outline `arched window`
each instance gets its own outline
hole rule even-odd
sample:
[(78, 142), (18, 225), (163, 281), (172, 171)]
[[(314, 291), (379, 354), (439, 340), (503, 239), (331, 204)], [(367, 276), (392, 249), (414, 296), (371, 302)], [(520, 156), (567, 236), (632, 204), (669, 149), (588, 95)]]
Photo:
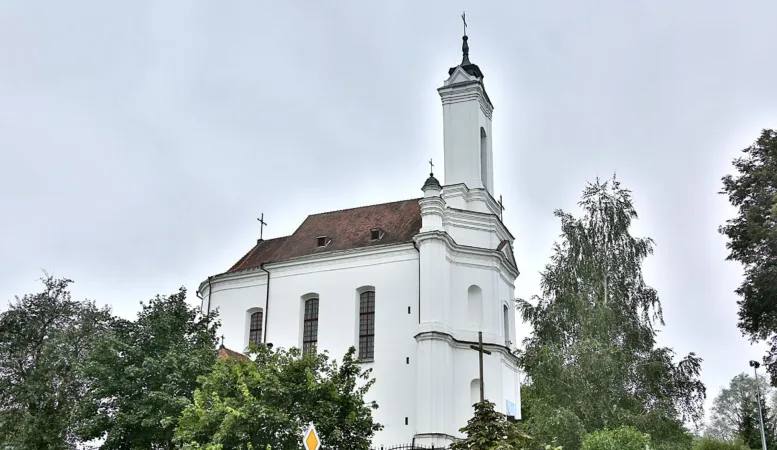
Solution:
[(317, 298), (312, 298), (305, 300), (304, 307), (303, 338), (303, 354), (311, 354), (315, 351), (315, 347), (317, 343), (319, 299)]
[(487, 141), (487, 136), (485, 131), (482, 126), (480, 129), (480, 155), (481, 177), (482, 182), (485, 189), (488, 185), (488, 165), (487, 150), (488, 146)]
[(480, 401), (480, 379), (473, 379), (470, 384), (470, 403), (473, 405)]
[(507, 305), (503, 305), (503, 321), (504, 335), (505, 345), (509, 347), (510, 343), (510, 337), (509, 314), (509, 310)]
[(360, 305), (359, 309), (360, 313), (359, 324), (359, 359), (372, 360), (374, 357), (374, 344), (375, 312), (375, 291), (365, 291), (360, 294)]
[(255, 312), (251, 313), (250, 317), (249, 334), (249, 345), (256, 345), (261, 344), (262, 340), (263, 313), (264, 312), (260, 310)]
[(480, 330), (482, 327), (482, 318), (483, 298), (482, 289), (476, 285), (471, 285), (468, 289), (467, 298), (468, 296), (467, 312), (470, 326), (475, 330)]

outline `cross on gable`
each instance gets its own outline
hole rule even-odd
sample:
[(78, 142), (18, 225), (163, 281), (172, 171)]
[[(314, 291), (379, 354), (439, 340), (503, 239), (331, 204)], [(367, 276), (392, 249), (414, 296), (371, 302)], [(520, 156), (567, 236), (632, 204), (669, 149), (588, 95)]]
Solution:
[(263, 219), (263, 213), (262, 213), (260, 218), (257, 218), (260, 224), (260, 240), (264, 239), (263, 238), (263, 227), (267, 225), (267, 224)]
[(502, 195), (500, 193), (498, 204), (500, 208), (500, 220), (502, 220), (503, 216), (503, 212), (505, 209), (505, 207), (503, 205)]

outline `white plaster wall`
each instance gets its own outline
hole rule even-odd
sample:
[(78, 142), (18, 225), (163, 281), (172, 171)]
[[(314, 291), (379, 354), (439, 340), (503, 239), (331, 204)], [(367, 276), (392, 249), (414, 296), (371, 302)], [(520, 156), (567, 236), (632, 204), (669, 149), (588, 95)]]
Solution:
[(511, 364), (502, 359), (501, 370), (502, 377), (501, 378), (502, 384), (501, 386), (502, 390), (501, 405), (497, 404), (498, 409), (506, 414), (507, 408), (506, 401), (509, 400), (516, 404), (516, 418), (520, 419), (520, 404), (518, 398), (517, 390), (519, 385), (518, 380), (518, 373), (516, 368)]
[[(453, 379), (453, 400), (455, 413), (450, 428), (450, 433), (455, 436), (462, 437), (458, 430), (465, 425), (475, 411), (472, 406), (470, 388), (472, 381), (479, 378), (479, 368), (478, 353), (463, 344), (458, 344), (453, 351), (455, 369)], [(505, 398), (514, 399), (514, 393), (505, 390), (505, 371), (506, 367), (503, 363), (502, 354), (493, 350), (491, 355), (484, 355), (484, 394), (486, 399), (494, 403), (496, 410), (504, 413), (506, 409)]]
[[(473, 335), (477, 340), (477, 331), (483, 331), (485, 340), (487, 335), (498, 335), (499, 333), (493, 312), (494, 305), (498, 302), (498, 298), (494, 281), (495, 271), (486, 267), (475, 267), (468, 265), (452, 263), (451, 268), (452, 276), (450, 280), (450, 297), (451, 307), (447, 318), (447, 323), (457, 330), (469, 332), (464, 339), (470, 339)], [(480, 315), (482, 319), (481, 329), (474, 328), (468, 313), (468, 291), (471, 285), (477, 285), (482, 291), (482, 310)]]
[(444, 103), (443, 108), (444, 140), (444, 184), (464, 183), (470, 188), (484, 187), (480, 179), (479, 163), (480, 153), (480, 137), (479, 120), (480, 106), (478, 100), (474, 98), (467, 101)]
[(481, 227), (477, 228), (473, 225), (463, 226), (458, 226), (454, 225), (449, 222), (446, 227), (446, 230), (458, 244), (463, 245), (484, 248), (495, 249), (498, 244), (493, 242), (496, 238), (495, 234), (489, 230)]
[[(301, 326), (303, 318), (302, 297), (314, 293), (319, 297), (318, 347), (320, 351), (327, 350), (333, 358), (341, 359), (350, 346), (358, 346), (358, 289), (367, 286), (375, 288), (375, 359), (364, 366), (373, 368), (372, 375), (376, 380), (366, 400), (376, 400), (380, 408), (374, 412), (374, 419), (385, 427), (374, 439), (373, 446), (410, 443), (415, 432), (416, 408), (416, 343), (414, 338), (418, 324), (418, 253), (411, 244), (375, 254), (353, 252), (349, 257), (339, 259), (323, 258), (305, 263), (266, 265), (266, 269), (271, 273), (269, 306), (265, 312), (267, 341), (280, 348), (301, 347), (302, 339)], [(266, 273), (258, 271), (245, 282), (228, 286), (226, 281), (214, 281), (211, 307), (218, 307), (221, 312), (225, 346), (234, 349), (243, 349), (247, 342), (247, 334), (242, 330), (247, 310), (256, 306), (264, 307)]]
[(226, 347), (236, 351), (243, 352), (247, 351), (249, 330), (247, 319), (249, 310), (256, 308), (265, 308), (266, 283), (266, 274), (262, 271), (256, 271), (226, 280), (214, 279), (211, 284), (212, 288), (212, 294), (207, 286), (202, 291), (203, 298), (202, 307), (203, 311), (207, 311), (207, 306), (209, 295), (211, 311), (217, 310), (221, 324), (219, 335), (224, 335), (224, 343)]

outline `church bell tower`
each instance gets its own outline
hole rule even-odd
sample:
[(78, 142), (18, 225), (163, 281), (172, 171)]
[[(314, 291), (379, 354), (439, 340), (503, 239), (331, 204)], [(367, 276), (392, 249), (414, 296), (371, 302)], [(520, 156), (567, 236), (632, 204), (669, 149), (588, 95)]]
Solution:
[(449, 77), (438, 90), (443, 107), (444, 141), (444, 184), (447, 186), (464, 183), (469, 189), (484, 189), (493, 196), (493, 168), (491, 130), (493, 106), (486, 92), (483, 81), (484, 76), (479, 67), (470, 62), (466, 22), (462, 46), (463, 57), (460, 65), (449, 69)]

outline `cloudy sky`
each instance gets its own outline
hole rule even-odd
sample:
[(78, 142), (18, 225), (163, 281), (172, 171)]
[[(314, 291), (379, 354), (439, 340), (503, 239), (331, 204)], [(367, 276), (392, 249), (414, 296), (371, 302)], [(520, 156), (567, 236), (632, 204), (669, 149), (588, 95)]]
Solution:
[(661, 294), (667, 324), (659, 339), (682, 354), (693, 351), (705, 359), (703, 378), (711, 395), (763, 351), (744, 340), (737, 329), (734, 289), (740, 281), (740, 267), (725, 261), (725, 240), (715, 230), (733, 211), (718, 191), (731, 160), (766, 127), (777, 127), (777, 1), (730, 2), (701, 0), (672, 2), (560, 1), (289, 2), (231, 1), (38, 2), (7, 0), (0, 2), (0, 256), (0, 298), (4, 304), (15, 295), (36, 291), (42, 271), (75, 279), (74, 296), (110, 304), (119, 315), (131, 316), (142, 300), (186, 286), (193, 295), (200, 280), (223, 271), (253, 245), (259, 234), (256, 217), (265, 213), (267, 238), (291, 233), (307, 214), (420, 196), (430, 157), (443, 164), (441, 107), (437, 91), (450, 67), (460, 61), (461, 11), (467, 9), (472, 59), (486, 73), (486, 85), (494, 105), (495, 190), (506, 199), (505, 221), (513, 233), (520, 270), (516, 291), (523, 298), (538, 292), (539, 275), (559, 230), (553, 209), (574, 210), (585, 181), (615, 173), (634, 193), (641, 219), (634, 232), (657, 240), (656, 254), (646, 263), (646, 278)]

